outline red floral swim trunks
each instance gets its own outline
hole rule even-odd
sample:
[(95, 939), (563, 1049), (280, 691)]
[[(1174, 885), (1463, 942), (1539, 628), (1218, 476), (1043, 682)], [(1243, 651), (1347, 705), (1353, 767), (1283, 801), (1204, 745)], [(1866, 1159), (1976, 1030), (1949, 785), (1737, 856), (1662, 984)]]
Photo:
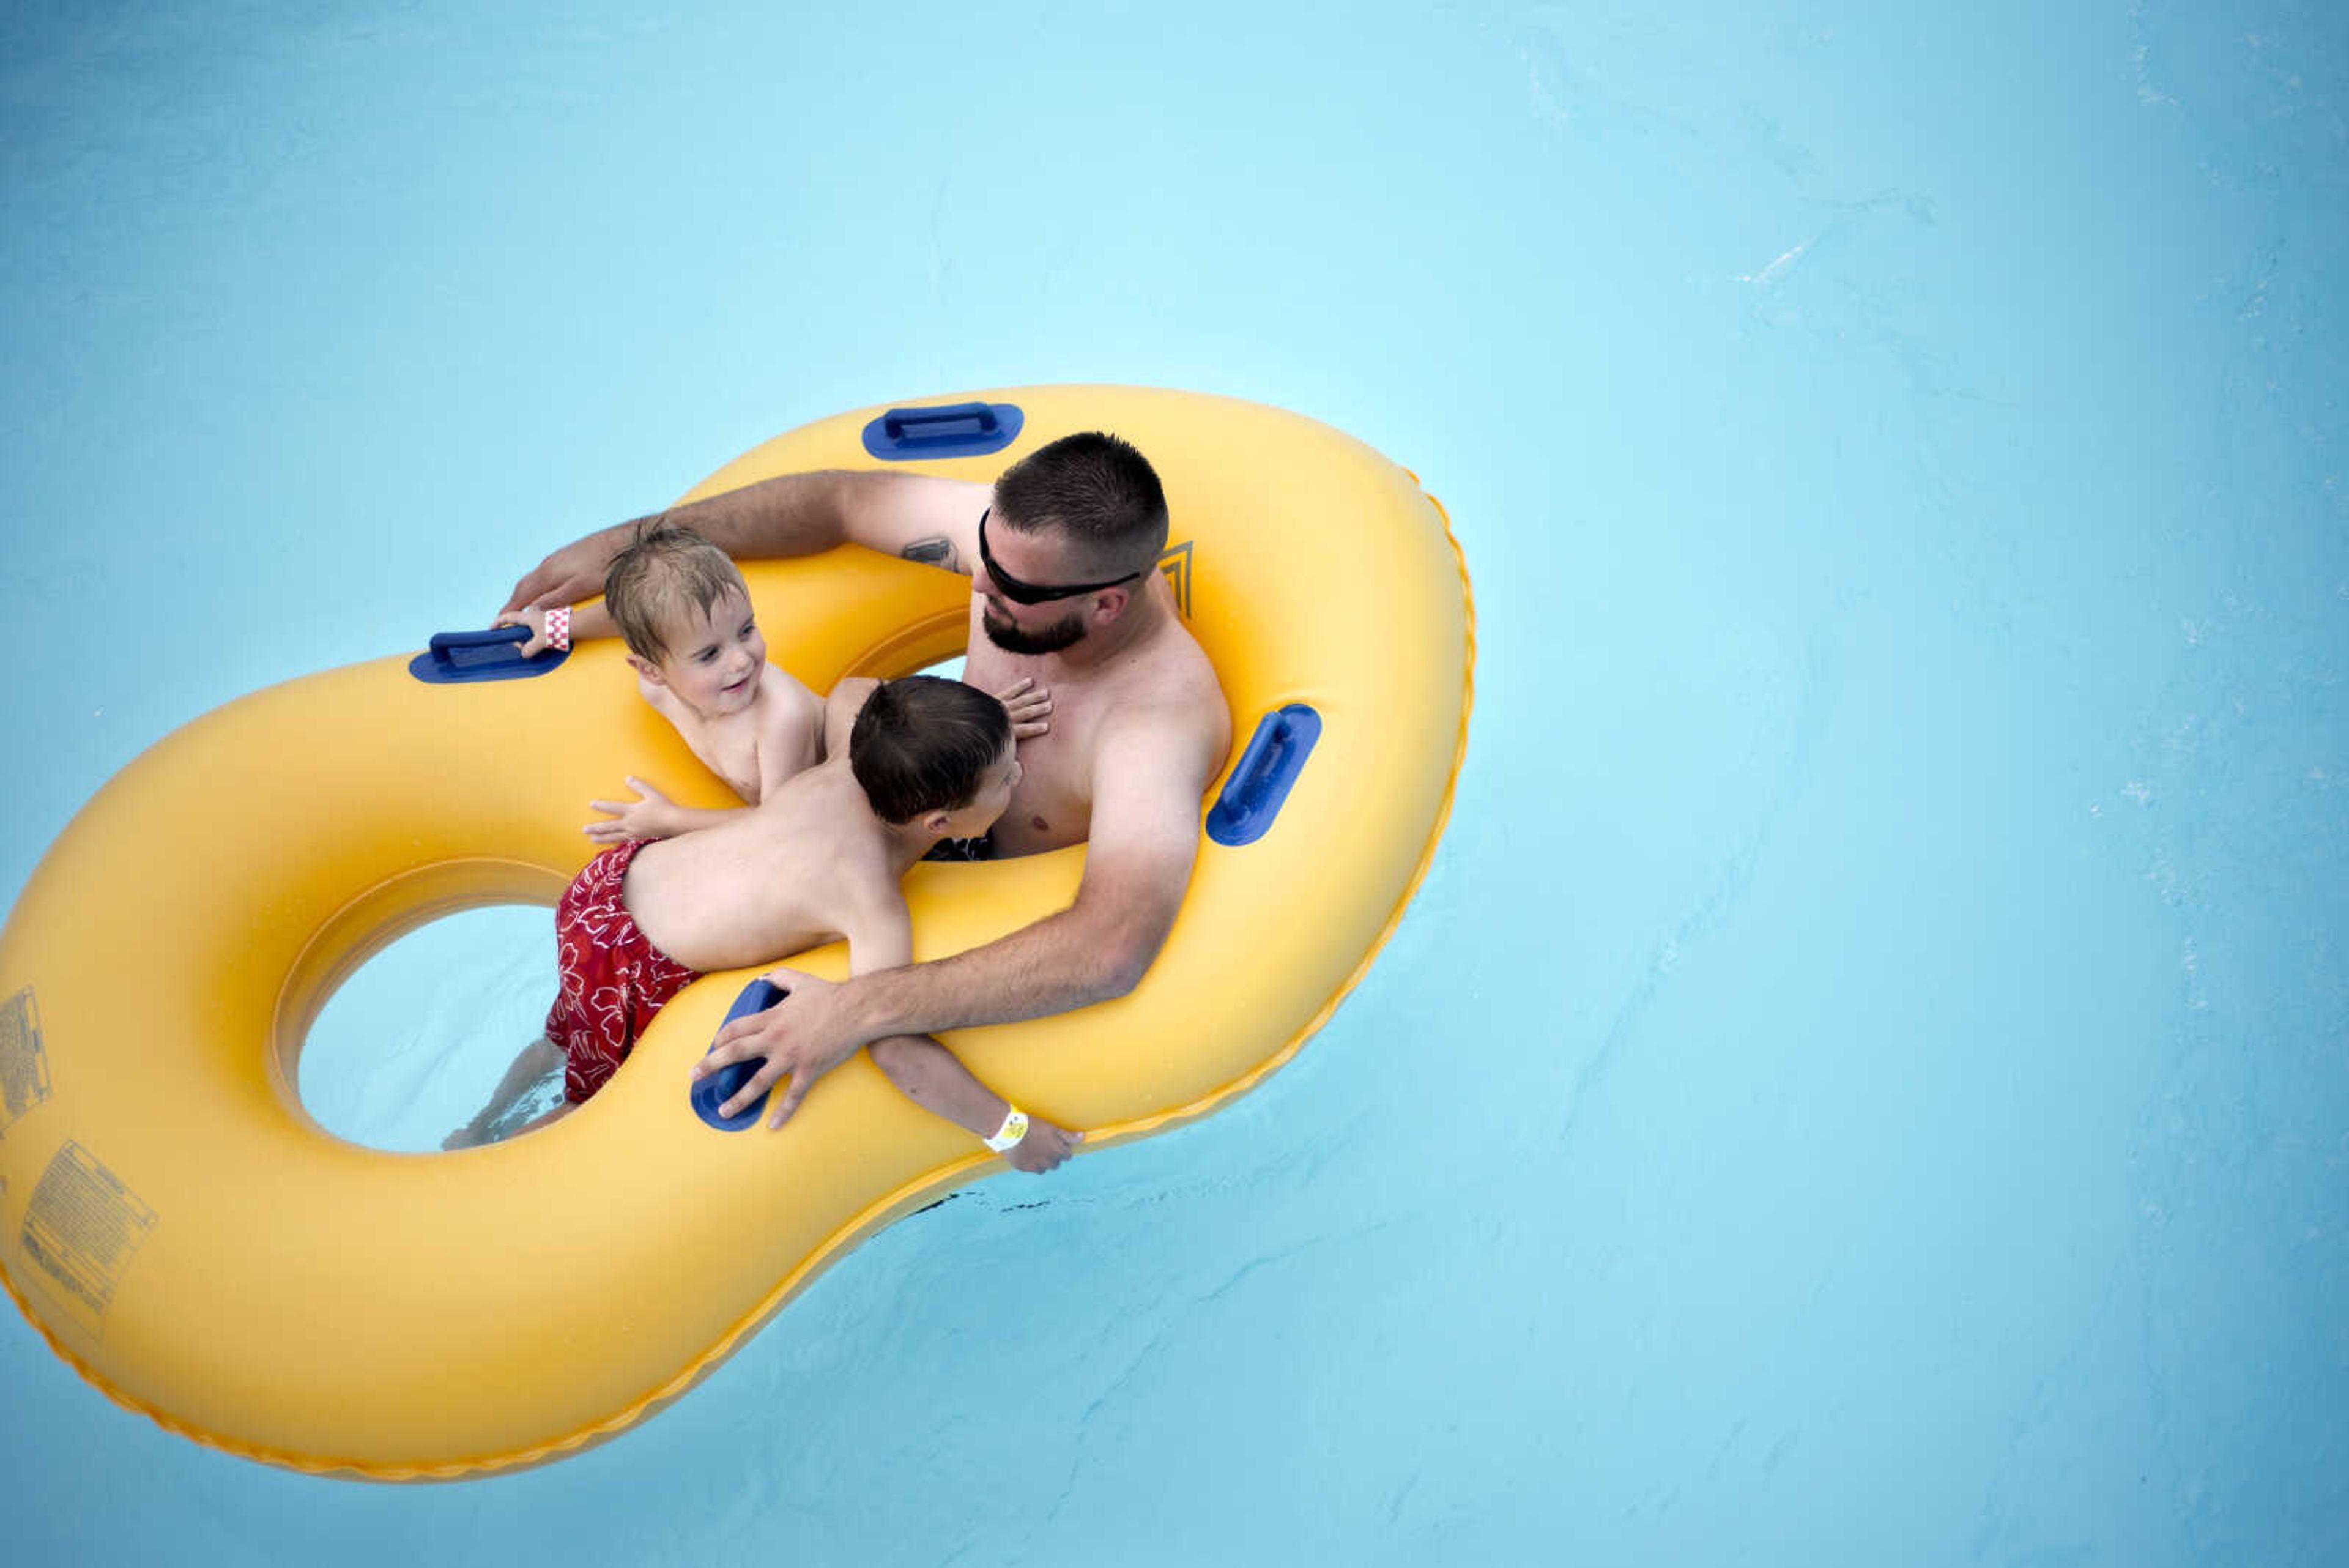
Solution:
[(574, 1104), (585, 1102), (608, 1081), (662, 1006), (698, 975), (656, 949), (628, 914), (621, 896), (626, 868), (649, 840), (629, 840), (599, 854), (577, 875), (555, 909), (561, 991), (546, 1019), (546, 1034), (565, 1055), (565, 1100)]

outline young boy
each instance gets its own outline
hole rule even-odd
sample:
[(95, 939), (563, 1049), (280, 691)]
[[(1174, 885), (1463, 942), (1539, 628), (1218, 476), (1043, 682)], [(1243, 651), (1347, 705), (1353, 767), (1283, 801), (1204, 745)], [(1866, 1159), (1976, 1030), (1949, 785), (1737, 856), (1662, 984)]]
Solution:
[[(910, 962), (910, 932), (897, 883), (906, 867), (943, 837), (982, 834), (1000, 813), (1009, 782), (974, 829), (985, 758), (968, 753), (972, 722), (1001, 723), (1006, 755), (1018, 737), (1044, 732), (1049, 702), (1026, 681), (1007, 694), (1029, 718), (1017, 722), (1000, 701), (955, 681), (921, 680), (885, 701), (871, 680), (843, 681), (828, 704), (770, 663), (739, 572), (726, 556), (689, 530), (655, 524), (612, 563), (605, 604), (577, 611), (579, 635), (624, 634), (641, 691), (750, 807), (714, 811), (686, 809), (633, 778), (639, 801), (593, 804), (616, 819), (587, 826), (589, 836), (615, 845), (581, 872), (557, 909), (563, 988), (543, 1036), (515, 1062), (481, 1113), (443, 1142), (449, 1149), (486, 1142), (532, 1084), (560, 1061), (565, 1067), (565, 1104), (523, 1130), (552, 1121), (602, 1086), (662, 1005), (701, 971), (778, 958), (833, 935), (848, 937), (856, 973)], [(880, 1043), (874, 1058), (907, 1096), (1003, 1148), (1017, 1168), (1040, 1172), (1059, 1164), (1081, 1137), (1026, 1117), (984, 1088), (936, 1041), (908, 1037)], [(880, 704), (864, 735), (881, 795), (840, 787), (864, 776), (838, 742), (868, 699)], [(566, 612), (530, 611), (499, 620), (531, 627), (525, 655), (567, 639)], [(640, 895), (668, 902), (655, 926), (678, 926), (691, 958), (682, 962), (667, 941), (648, 940), (634, 916)], [(652, 894), (631, 862), (652, 840), (701, 841), (709, 836), (651, 878)], [(959, 712), (964, 753), (905, 729), (909, 721)], [(874, 867), (895, 855), (879, 847), (920, 844), (876, 890)], [(829, 753), (835, 767), (791, 794), (786, 810), (784, 791)], [(911, 790), (885, 783), (909, 764), (926, 784)], [(749, 881), (756, 897), (730, 892)]]
[[(598, 855), (566, 890), (556, 913), (562, 987), (536, 1050), (546, 1066), (559, 1052), (565, 1074), (565, 1103), (523, 1131), (554, 1121), (605, 1085), (661, 1007), (703, 971), (751, 965), (838, 937), (848, 940), (853, 974), (911, 962), (910, 921), (898, 885), (905, 871), (941, 838), (982, 834), (1001, 813), (1020, 772), (1008, 713), (998, 701), (958, 681), (914, 675), (894, 682), (844, 681), (830, 701), (835, 715), (855, 714), (846, 751), (781, 783), (759, 805), (712, 826), (658, 840), (629, 839)], [(909, 1035), (876, 1043), (873, 1057), (903, 1093), (1001, 1149), (1018, 1168), (1041, 1172), (1063, 1161), (1083, 1137), (1025, 1115), (985, 1087), (936, 1041)], [(496, 1103), (448, 1147), (480, 1143), (502, 1107)], [(519, 1062), (508, 1085), (529, 1081)]]
[[(675, 727), (697, 757), (747, 805), (754, 807), (781, 782), (823, 760), (826, 753), (825, 703), (804, 685), (771, 662), (740, 570), (725, 553), (688, 528), (654, 522), (610, 563), (601, 603), (501, 614), (494, 625), (524, 625), (533, 635), (523, 647), (524, 657), (581, 639), (621, 635), (642, 696)], [(591, 801), (591, 807), (612, 819), (586, 825), (586, 835), (601, 843), (664, 837), (721, 821), (735, 812), (682, 807), (638, 778), (626, 780), (639, 798), (624, 802)], [(1001, 693), (1020, 740), (1048, 730), (1049, 697), (1027, 680)]]

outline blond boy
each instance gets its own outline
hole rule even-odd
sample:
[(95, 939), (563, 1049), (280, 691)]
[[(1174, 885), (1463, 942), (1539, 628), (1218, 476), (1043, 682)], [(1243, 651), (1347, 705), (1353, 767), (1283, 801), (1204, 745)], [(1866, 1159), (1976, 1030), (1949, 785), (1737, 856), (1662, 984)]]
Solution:
[[(767, 647), (739, 569), (724, 553), (690, 529), (655, 521), (641, 529), (607, 568), (603, 600), (574, 607), (502, 613), (494, 625), (522, 625), (531, 632), (524, 656), (576, 639), (620, 635), (644, 699), (670, 722), (698, 758), (747, 805), (755, 807), (779, 784), (826, 756), (825, 701), (767, 658)], [(680, 805), (633, 775), (626, 781), (637, 799), (589, 803), (609, 819), (586, 825), (586, 835), (603, 844), (662, 837), (720, 822), (739, 808), (700, 809)], [(999, 693), (1023, 741), (1049, 729), (1050, 695), (1023, 679)]]

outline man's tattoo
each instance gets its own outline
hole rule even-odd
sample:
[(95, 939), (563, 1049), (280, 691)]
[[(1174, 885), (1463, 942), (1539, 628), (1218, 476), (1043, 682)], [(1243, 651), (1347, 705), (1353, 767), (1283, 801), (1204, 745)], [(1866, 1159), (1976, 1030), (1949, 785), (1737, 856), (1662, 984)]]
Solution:
[(901, 552), (903, 558), (957, 572), (961, 570), (958, 552), (953, 541), (942, 535), (916, 540), (906, 545)]

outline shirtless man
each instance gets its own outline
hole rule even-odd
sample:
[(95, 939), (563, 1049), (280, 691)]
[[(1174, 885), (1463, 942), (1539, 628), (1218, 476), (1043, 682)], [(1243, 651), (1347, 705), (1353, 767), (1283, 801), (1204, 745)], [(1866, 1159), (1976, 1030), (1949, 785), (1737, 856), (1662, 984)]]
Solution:
[[(769, 1126), (781, 1127), (821, 1075), (875, 1040), (1042, 1017), (1123, 996), (1139, 983), (1173, 927), (1195, 859), (1203, 797), (1229, 748), (1230, 715), (1210, 665), (1181, 621), (1157, 563), (1166, 541), (1166, 506), (1157, 477), (1139, 451), (1112, 436), (1092, 431), (1050, 442), (1006, 471), (992, 486), (906, 472), (827, 472), (778, 476), (668, 513), (740, 558), (813, 554), (848, 541), (973, 576), (968, 680), (1000, 691), (1028, 679), (1050, 695), (1050, 731), (1021, 746), (1022, 775), (991, 836), (992, 853), (1017, 856), (1089, 842), (1081, 885), (1070, 908), (996, 941), (948, 959), (829, 982), (793, 971), (774, 971), (791, 995), (773, 1008), (727, 1026), (696, 1076), (739, 1060), (766, 1058), (725, 1110), (753, 1104), (781, 1078)], [(554, 554), (518, 583), (506, 608), (566, 604), (599, 592), (605, 565), (633, 535), (641, 519), (600, 531)]]

